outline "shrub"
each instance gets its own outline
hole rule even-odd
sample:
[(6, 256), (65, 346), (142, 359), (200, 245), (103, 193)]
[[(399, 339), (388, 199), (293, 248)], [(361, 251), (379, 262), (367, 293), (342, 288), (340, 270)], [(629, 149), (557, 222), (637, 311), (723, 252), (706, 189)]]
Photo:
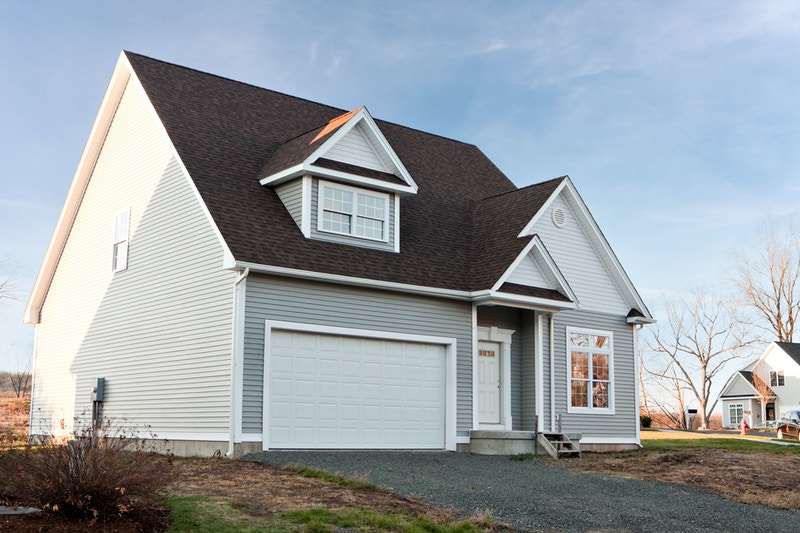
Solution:
[(641, 428), (643, 428), (647, 429), (651, 427), (652, 422), (652, 418), (648, 415), (640, 414), (640, 420)]
[(150, 507), (149, 498), (170, 481), (172, 468), (171, 457), (147, 449), (145, 440), (118, 426), (106, 423), (99, 430), (83, 429), (65, 442), (52, 441), (44, 445), (9, 449), (0, 456), (0, 470), (8, 473), (0, 484), (0, 497), (40, 507), (72, 519), (113, 519), (137, 509), (137, 506)]

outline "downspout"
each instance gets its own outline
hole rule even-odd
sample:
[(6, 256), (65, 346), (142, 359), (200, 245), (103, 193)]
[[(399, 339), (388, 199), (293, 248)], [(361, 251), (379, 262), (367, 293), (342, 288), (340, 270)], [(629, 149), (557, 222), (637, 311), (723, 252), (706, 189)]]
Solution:
[(555, 429), (555, 375), (554, 364), (555, 360), (554, 341), (554, 313), (549, 313), (549, 337), (550, 359), (550, 412), (551, 416), (550, 425), (550, 431), (554, 433)]
[(41, 428), (41, 420), (35, 427), (34, 422), (34, 414), (36, 395), (36, 383), (38, 351), (38, 336), (40, 320), (40, 314), (34, 326), (34, 331), (33, 348), (31, 374), (30, 389), (30, 394), (28, 434), (28, 443), (32, 445), (32, 437), (34, 428)]
[(239, 385), (238, 374), (243, 362), (243, 351), (244, 299), (240, 294), (241, 286), (242, 282), (246, 280), (249, 274), (249, 266), (239, 272), (239, 276), (236, 280), (233, 287), (233, 304), (231, 374), (230, 409), (230, 420), (229, 445), (228, 450), (225, 454), (225, 458), (233, 458), (235, 447), (237, 412), (237, 396), (239, 389)]

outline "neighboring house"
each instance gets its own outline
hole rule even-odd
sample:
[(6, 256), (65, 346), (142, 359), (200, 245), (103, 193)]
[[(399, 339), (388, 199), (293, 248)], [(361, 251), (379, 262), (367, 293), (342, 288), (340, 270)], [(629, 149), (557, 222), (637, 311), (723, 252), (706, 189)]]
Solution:
[(291, 448), (384, 448), (468, 450), (476, 430), (562, 431), (582, 434), (583, 448), (632, 448), (639, 442), (637, 329), (653, 319), (568, 176), (518, 189), (475, 146), (374, 119), (364, 107), (349, 112), (130, 53), (123, 52), (114, 71), (26, 309), (26, 321), (36, 326), (31, 436), (46, 435), (91, 410), (93, 379), (104, 377), (103, 415), (153, 432), (179, 454), (242, 453), (253, 450)]
[(786, 411), (800, 408), (800, 343), (771, 342), (759, 359), (733, 374), (721, 391), (720, 398), (722, 400), (723, 422), (724, 427), (738, 427), (743, 417), (747, 417), (749, 424), (753, 427), (762, 427), (770, 425)]

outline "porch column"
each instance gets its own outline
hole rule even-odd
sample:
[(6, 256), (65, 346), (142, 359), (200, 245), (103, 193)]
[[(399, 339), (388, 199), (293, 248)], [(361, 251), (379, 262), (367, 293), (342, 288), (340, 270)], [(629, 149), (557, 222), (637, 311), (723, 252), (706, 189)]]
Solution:
[(543, 341), (543, 317), (541, 312), (535, 311), (534, 315), (535, 331), (535, 350), (534, 354), (535, 364), (535, 408), (537, 424), (536, 431), (543, 432), (544, 404), (544, 392), (543, 359), (544, 354)]

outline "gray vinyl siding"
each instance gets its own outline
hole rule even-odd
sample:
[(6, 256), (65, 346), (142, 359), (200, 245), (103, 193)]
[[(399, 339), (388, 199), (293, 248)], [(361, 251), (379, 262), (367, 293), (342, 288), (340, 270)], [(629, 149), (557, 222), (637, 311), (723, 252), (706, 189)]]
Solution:
[[(626, 323), (625, 317), (580, 311), (566, 311), (554, 315), (555, 367), (556, 395), (555, 402), (557, 415), (561, 414), (563, 431), (582, 433), (584, 438), (625, 439), (632, 441), (635, 437), (639, 414), (635, 412), (637, 389), (637, 381), (632, 326)], [(613, 378), (614, 414), (593, 413), (589, 414), (568, 413), (568, 384), (569, 374), (567, 366), (566, 335), (566, 327), (573, 327), (609, 331), (613, 333)]]
[[(138, 86), (131, 83), (123, 97), (85, 193), (42, 310), (41, 323), (37, 325), (36, 392), (33, 402), (35, 425), (49, 432), (59, 419), (86, 418), (91, 411), (90, 393), (93, 377), (106, 378), (104, 414), (118, 424), (170, 438), (203, 434), (226, 434), (229, 428), (233, 274), (222, 269), (224, 250)], [(128, 266), (124, 271), (111, 273), (111, 238), (115, 211), (131, 207)]]
[(536, 342), (535, 313), (531, 311), (521, 311), (520, 323), (521, 349), (523, 355), (520, 362), (520, 416), (519, 421), (515, 420), (513, 429), (531, 431), (535, 430), (536, 399), (535, 372), (535, 356)]
[(553, 284), (545, 277), (531, 254), (528, 254), (520, 263), (511, 274), (506, 281), (510, 283), (514, 283), (531, 286), (548, 288), (552, 288)]
[(267, 276), (251, 275), (247, 281), (244, 358), (243, 432), (252, 434), (262, 432), (263, 370), (265, 320), (276, 320), (300, 323), (457, 338), (457, 433), (465, 436), (472, 425), (472, 366), (471, 307), (469, 303), (323, 283)]
[[(597, 254), (584, 228), (580, 223), (583, 217), (576, 215), (573, 207), (561, 195), (555, 199), (549, 209), (536, 224), (534, 230), (539, 236), (577, 297), (582, 309), (603, 313), (626, 315), (630, 310), (631, 306), (627, 304), (605, 264), (600, 259), (605, 253)], [(556, 208), (561, 208), (567, 213), (566, 222), (563, 228), (556, 227), (552, 221), (552, 210)]]
[(731, 386), (725, 394), (727, 396), (750, 396), (756, 394), (752, 386), (742, 377), (737, 373)]
[(377, 153), (383, 153), (382, 150), (376, 151), (371, 142), (365, 137), (364, 131), (359, 124), (353, 128), (332, 147), (324, 156), (325, 158), (339, 161), (362, 167), (386, 172), (390, 172), (388, 162), (378, 158)]
[(389, 211), (388, 222), (388, 235), (387, 242), (366, 239), (345, 235), (341, 235), (322, 231), (318, 231), (319, 180), (314, 177), (312, 186), (311, 203), (311, 238), (320, 240), (393, 252), (394, 251), (395, 231), (395, 202), (393, 197), (390, 193), (386, 206)]
[(302, 229), (302, 204), (303, 182), (301, 177), (290, 182), (280, 185), (274, 189), (298, 227)]

